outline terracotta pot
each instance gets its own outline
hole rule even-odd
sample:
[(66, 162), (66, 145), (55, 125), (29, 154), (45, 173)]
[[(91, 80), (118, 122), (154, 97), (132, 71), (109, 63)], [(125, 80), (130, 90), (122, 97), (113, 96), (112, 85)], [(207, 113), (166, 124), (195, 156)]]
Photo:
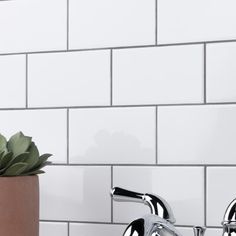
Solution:
[(39, 185), (38, 176), (20, 176), (18, 177), (0, 177), (0, 236), (39, 236)]

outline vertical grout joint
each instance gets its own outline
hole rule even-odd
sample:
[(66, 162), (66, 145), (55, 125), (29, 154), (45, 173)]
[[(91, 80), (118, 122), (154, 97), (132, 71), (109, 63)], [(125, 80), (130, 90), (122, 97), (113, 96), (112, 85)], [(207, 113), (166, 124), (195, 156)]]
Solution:
[(155, 0), (155, 45), (158, 45), (158, 0)]
[(207, 227), (207, 166), (204, 166), (204, 226)]
[(204, 82), (204, 86), (203, 90), (204, 92), (204, 96), (203, 94), (204, 98), (203, 98), (204, 100), (204, 104), (208, 103), (207, 102), (207, 94), (205, 93), (207, 93), (206, 89), (207, 91), (206, 76), (206, 65), (207, 67), (206, 62), (206, 43), (204, 43), (203, 50), (203, 66), (204, 70), (203, 68), (204, 73), (203, 71)]
[[(111, 197), (111, 223), (113, 223), (113, 200)], [(113, 187), (113, 166), (111, 166), (111, 190)]]
[(25, 105), (27, 109), (28, 107), (28, 54), (26, 54), (26, 58), (25, 71), (25, 80), (26, 78), (25, 85)]
[(67, 142), (66, 140), (67, 144), (67, 150), (66, 154), (67, 158), (67, 164), (69, 164), (69, 108), (67, 108), (67, 112), (66, 125), (67, 139), (66, 137)]
[(111, 48), (110, 53), (110, 104), (112, 107), (113, 103), (113, 51)]
[(67, 26), (67, 27), (66, 31), (67, 29), (66, 38), (67, 36), (66, 41), (67, 41), (66, 44), (67, 52), (69, 49), (69, 0), (67, 0), (67, 24), (66, 22)]
[(158, 165), (158, 106), (156, 106), (155, 111), (155, 157), (156, 165)]

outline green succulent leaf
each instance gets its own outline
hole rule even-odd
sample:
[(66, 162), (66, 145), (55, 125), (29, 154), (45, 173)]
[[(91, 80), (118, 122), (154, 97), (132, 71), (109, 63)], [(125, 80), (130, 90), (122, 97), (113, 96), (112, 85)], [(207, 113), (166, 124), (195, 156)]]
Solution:
[[(0, 154), (0, 163), (2, 166), (6, 164), (4, 164), (2, 162), (2, 158), (4, 157), (5, 151), (2, 151)], [(1, 169), (0, 170), (0, 175), (4, 172), (6, 168), (4, 167), (1, 168), (1, 166), (0, 167)], [(4, 163), (6, 161), (7, 163), (7, 159), (5, 161), (4, 159)]]
[(52, 154), (44, 154), (40, 156), (38, 149), (34, 142), (32, 142), (32, 138), (24, 135), (21, 131), (15, 134), (7, 141), (5, 137), (0, 134), (0, 176), (11, 176), (30, 175), (34, 175), (43, 173), (45, 172), (40, 169), (52, 163), (47, 160)]
[(4, 172), (3, 176), (17, 176), (22, 174), (27, 168), (27, 163), (19, 162), (20, 163), (16, 163), (11, 166)]
[(13, 158), (9, 164), (12, 165), (16, 163), (23, 162), (27, 162), (27, 160), (29, 157), (29, 152), (24, 152), (26, 153), (22, 153)]
[(24, 135), (22, 132), (18, 132), (10, 138), (7, 144), (7, 147), (9, 151), (13, 152), (13, 155), (16, 156), (22, 153), (26, 152), (29, 147), (31, 143), (32, 138)]
[(0, 162), (5, 153), (5, 151), (1, 151), (3, 152), (0, 152)]
[(39, 152), (37, 147), (33, 141), (30, 145), (29, 150), (28, 150), (30, 154), (30, 156), (31, 156), (36, 159), (40, 158), (39, 157)]
[(35, 175), (45, 173), (45, 171), (41, 170), (37, 170), (29, 172), (25, 173), (28, 175)]
[(37, 147), (34, 142), (32, 142), (29, 148), (29, 153), (28, 157), (25, 161), (28, 165), (27, 171), (28, 171), (34, 168), (37, 164), (39, 160), (39, 152)]
[(5, 137), (1, 134), (0, 135), (0, 149), (1, 153), (2, 151), (6, 152), (7, 150), (7, 141)]
[(9, 152), (4, 155), (3, 156), (0, 161), (0, 169), (2, 169), (7, 168), (5, 167), (9, 164), (7, 163), (10, 163), (13, 158), (13, 153), (11, 152)]
[(48, 160), (48, 158), (52, 156), (52, 154), (45, 153), (47, 154), (44, 154), (40, 156), (36, 166), (37, 168), (39, 166)]
[(24, 173), (28, 173), (26, 174), (40, 170), (44, 167), (51, 164), (53, 162), (46, 161), (41, 164), (42, 165), (36, 166), (37, 167), (30, 169), (32, 170), (28, 170)]
[(23, 154), (19, 154), (18, 156), (11, 158), (12, 159), (8, 161), (5, 165), (5, 167), (4, 165), (0, 171), (0, 175), (2, 172), (3, 174), (5, 170), (11, 166), (16, 163), (23, 162), (28, 158), (29, 154), (30, 153), (21, 153)]

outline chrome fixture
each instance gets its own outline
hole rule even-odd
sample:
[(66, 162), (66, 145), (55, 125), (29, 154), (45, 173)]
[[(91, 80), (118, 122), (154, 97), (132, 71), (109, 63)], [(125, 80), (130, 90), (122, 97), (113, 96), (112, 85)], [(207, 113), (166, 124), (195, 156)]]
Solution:
[(223, 236), (231, 236), (236, 235), (236, 199), (234, 199), (229, 205), (226, 210), (222, 224), (223, 226)]
[[(175, 220), (173, 213), (170, 206), (164, 199), (159, 196), (151, 194), (145, 193), (146, 194), (131, 191), (116, 187), (112, 189), (111, 194), (114, 200), (119, 201), (127, 201), (143, 203), (149, 206), (151, 211), (151, 214), (146, 215), (141, 218), (135, 220), (129, 224), (124, 233), (123, 236), (166, 236), (168, 235), (181, 236), (174, 226)], [(194, 230), (194, 236), (203, 236), (205, 231), (204, 227), (197, 226), (193, 228)]]

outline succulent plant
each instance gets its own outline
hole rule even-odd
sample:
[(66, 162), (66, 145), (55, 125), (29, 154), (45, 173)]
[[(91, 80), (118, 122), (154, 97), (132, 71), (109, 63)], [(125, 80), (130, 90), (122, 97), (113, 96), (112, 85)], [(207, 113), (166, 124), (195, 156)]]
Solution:
[(34, 142), (33, 142), (31, 137), (25, 136), (22, 132), (18, 132), (11, 137), (8, 141), (4, 136), (0, 134), (0, 176), (17, 176), (34, 175), (44, 173), (44, 171), (40, 169), (52, 162), (47, 161), (51, 154), (44, 154), (40, 156), (38, 149)]

